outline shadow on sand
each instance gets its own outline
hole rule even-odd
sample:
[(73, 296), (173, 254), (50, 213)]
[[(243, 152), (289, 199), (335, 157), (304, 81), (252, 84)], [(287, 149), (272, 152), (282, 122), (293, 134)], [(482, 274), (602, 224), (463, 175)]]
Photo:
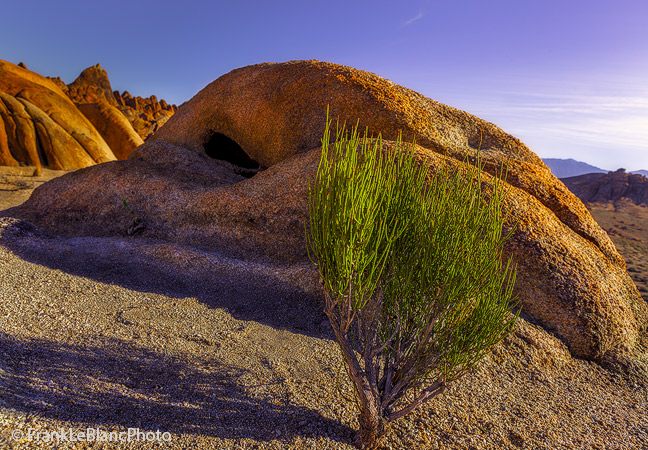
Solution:
[[(120, 426), (224, 438), (276, 439), (275, 430), (282, 430), (281, 438), (320, 436), (351, 442), (354, 431), (337, 421), (326, 418), (319, 411), (299, 406), (265, 394), (264, 386), (248, 386), (240, 379), (246, 375), (246, 369), (226, 366), (211, 360), (188, 361), (114, 339), (103, 338), (101, 345), (74, 345), (57, 343), (47, 340), (22, 340), (0, 332), (0, 404), (23, 412), (94, 427)], [(209, 306), (227, 308), (236, 319), (250, 320), (320, 338), (329, 338), (330, 332), (322, 322), (325, 318), (319, 298), (283, 282), (270, 273), (248, 277), (245, 270), (238, 272), (204, 270), (196, 272), (160, 262), (147, 251), (161, 243), (123, 238), (61, 238), (48, 235), (27, 222), (0, 223), (0, 243), (23, 260), (100, 282), (119, 285), (134, 291), (157, 293), (176, 298), (195, 297)], [(216, 255), (205, 254), (206, 261), (219, 259)], [(294, 425), (304, 421), (306, 425), (298, 428)]]
[[(323, 311), (323, 296), (318, 292), (319, 286), (308, 292), (274, 274), (286, 268), (269, 266), (260, 269), (258, 264), (243, 262), (243, 266), (237, 265), (235, 260), (193, 248), (160, 241), (136, 238), (112, 237), (61, 238), (48, 235), (28, 222), (0, 217), (0, 222), (10, 220), (10, 225), (0, 224), (0, 243), (23, 260), (78, 276), (89, 278), (102, 283), (118, 285), (134, 291), (154, 293), (177, 298), (194, 297), (211, 307), (226, 308), (237, 319), (255, 321), (279, 329), (284, 329), (317, 338), (335, 339)], [(160, 245), (182, 253), (171, 256), (160, 257), (156, 252)], [(181, 260), (192, 260), (190, 264), (173, 264), (174, 258)]]
[(206, 361), (193, 363), (114, 340), (108, 340), (101, 346), (65, 345), (42, 340), (22, 340), (0, 333), (0, 352), (2, 356), (0, 380), (3, 406), (32, 414), (108, 429), (112, 426), (137, 427), (143, 430), (191, 434), (233, 439), (242, 438), (268, 440), (277, 438), (274, 432), (281, 429), (281, 440), (288, 440), (294, 436), (295, 423), (303, 421), (308, 423), (297, 432), (302, 437), (330, 434), (351, 439), (352, 431), (338, 422), (324, 417), (318, 411), (263, 397), (264, 385), (246, 386), (240, 381), (246, 371)]

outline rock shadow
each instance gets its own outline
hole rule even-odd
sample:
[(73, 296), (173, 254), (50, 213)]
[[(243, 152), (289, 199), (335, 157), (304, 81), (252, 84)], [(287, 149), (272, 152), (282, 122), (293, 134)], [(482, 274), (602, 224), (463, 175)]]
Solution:
[(194, 297), (211, 307), (225, 308), (237, 319), (253, 321), (317, 338), (334, 339), (333, 334), (323, 310), (323, 296), (315, 288), (308, 291), (274, 274), (287, 270), (285, 266), (270, 266), (228, 258), (214, 253), (176, 244), (146, 239), (113, 237), (62, 238), (49, 235), (28, 222), (11, 218), (0, 218), (0, 243), (24, 260), (74, 275), (89, 278), (103, 283), (119, 285), (134, 291), (154, 293), (177, 298)]

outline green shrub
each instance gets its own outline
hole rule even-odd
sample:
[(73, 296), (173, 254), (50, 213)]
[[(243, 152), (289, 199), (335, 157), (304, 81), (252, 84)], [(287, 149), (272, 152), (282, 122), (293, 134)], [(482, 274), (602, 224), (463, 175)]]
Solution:
[(374, 448), (385, 431), (388, 423), (405, 415), (442, 392), (448, 384), (473, 369), (488, 350), (512, 330), (517, 316), (510, 311), (515, 273), (510, 261), (502, 261), (502, 247), (509, 235), (503, 235), (502, 201), (505, 194), (504, 183), (494, 176), (489, 188), (482, 189), (483, 176), (480, 163), (453, 168), (447, 165), (433, 173), (428, 167), (417, 163), (413, 145), (404, 145), (399, 138), (395, 149), (384, 151), (381, 138), (360, 137), (356, 126), (350, 134), (339, 128), (332, 144), (328, 116), (318, 171), (309, 188), (309, 224), (307, 235), (309, 254), (318, 267), (326, 299), (325, 310), (333, 329), (354, 387), (359, 409), (359, 428), (355, 443), (362, 448)]

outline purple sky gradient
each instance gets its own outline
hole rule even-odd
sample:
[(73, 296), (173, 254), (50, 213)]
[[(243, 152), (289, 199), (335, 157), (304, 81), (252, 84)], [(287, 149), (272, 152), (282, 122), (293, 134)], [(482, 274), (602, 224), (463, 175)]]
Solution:
[(535, 1), (505, 0), (337, 1), (317, 2), (303, 1), (149, 1), (33, 0), (29, 2), (3, 2), (0, 32), (0, 58), (16, 63), (24, 61), (29, 69), (70, 82), (85, 68), (98, 62), (108, 71), (113, 88), (144, 96), (153, 94), (180, 105), (208, 83), (235, 68), (250, 64), (304, 59), (319, 59), (371, 71), (441, 102), (468, 111), (494, 123), (519, 138), (542, 157), (574, 158), (605, 168), (648, 169), (648, 0), (551, 0)]

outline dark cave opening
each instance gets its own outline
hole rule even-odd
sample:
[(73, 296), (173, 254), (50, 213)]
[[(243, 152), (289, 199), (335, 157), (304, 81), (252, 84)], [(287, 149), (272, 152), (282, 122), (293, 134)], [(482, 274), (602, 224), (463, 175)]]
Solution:
[(259, 163), (253, 159), (233, 140), (221, 133), (216, 132), (211, 137), (207, 143), (204, 146), (205, 151), (208, 156), (215, 159), (226, 161), (236, 166), (246, 169), (259, 169)]

